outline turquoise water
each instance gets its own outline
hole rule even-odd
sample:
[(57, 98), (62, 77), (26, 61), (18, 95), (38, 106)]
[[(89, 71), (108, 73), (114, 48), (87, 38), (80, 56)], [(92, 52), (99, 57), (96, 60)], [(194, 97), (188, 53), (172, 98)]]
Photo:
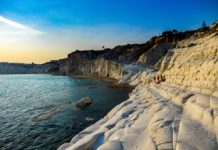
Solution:
[[(33, 150), (31, 149), (44, 150), (55, 149), (65, 142), (69, 142), (73, 136), (88, 126), (94, 123), (101, 118), (116, 105), (127, 99), (130, 88), (110, 88), (111, 82), (98, 80), (82, 79), (64, 76), (40, 75), (0, 75), (0, 150), (13, 150), (11, 149), (19, 150), (24, 149)], [(93, 104), (82, 110), (77, 110), (69, 104), (87, 96), (93, 97)], [(33, 119), (36, 118), (40, 118), (40, 115), (42, 119)]]

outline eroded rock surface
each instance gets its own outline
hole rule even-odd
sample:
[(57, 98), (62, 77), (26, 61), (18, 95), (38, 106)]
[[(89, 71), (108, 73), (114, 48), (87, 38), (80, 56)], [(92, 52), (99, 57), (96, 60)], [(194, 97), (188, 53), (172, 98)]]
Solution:
[(146, 149), (153, 150), (167, 150), (171, 149), (180, 150), (218, 150), (218, 55), (218, 31), (217, 29), (218, 23), (214, 23), (210, 28), (187, 32), (184, 34), (175, 32), (177, 31), (164, 33), (165, 36), (170, 34), (165, 42), (167, 41), (162, 49), (157, 41), (163, 41), (162, 37), (156, 37), (153, 41), (155, 44), (147, 51), (141, 52), (136, 61), (142, 63), (151, 65), (152, 55), (151, 51), (155, 51), (155, 49), (160, 52), (154, 59), (154, 67), (148, 66), (144, 67), (136, 64), (122, 64), (119, 70), (122, 70), (116, 76), (120, 83), (127, 83), (137, 86), (130, 95), (128, 100), (118, 105), (103, 118), (93, 125), (78, 134), (68, 143), (63, 144), (59, 149), (76, 150), (94, 149), (103, 150), (142, 150)]

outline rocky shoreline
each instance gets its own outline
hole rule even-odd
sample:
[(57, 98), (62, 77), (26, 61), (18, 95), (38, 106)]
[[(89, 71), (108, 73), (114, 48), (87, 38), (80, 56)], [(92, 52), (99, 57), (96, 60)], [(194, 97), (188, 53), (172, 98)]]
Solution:
[[(152, 38), (147, 42), (143, 44), (138, 44), (119, 46), (112, 49), (106, 49), (99, 51), (76, 51), (72, 53), (65, 59), (49, 62), (36, 67), (28, 68), (31, 72), (56, 74), (95, 77), (99, 77), (103, 79), (112, 79), (119, 84), (135, 86), (135, 88), (127, 100), (117, 106), (103, 118), (77, 135), (68, 143), (63, 144), (59, 149), (76, 150), (96, 149), (101, 150), (123, 150), (162, 149), (191, 150), (195, 149), (204, 150), (214, 150), (218, 149), (218, 52), (218, 21), (211, 26), (184, 32), (179, 32), (175, 30), (165, 32), (161, 35)], [(2, 69), (0, 64), (0, 72), (4, 72)], [(28, 72), (25, 68), (23, 71)]]
[[(59, 147), (59, 150), (67, 149), (68, 150), (83, 150), (88, 149), (109, 150), (113, 149), (120, 150), (124, 150), (159, 149), (165, 149), (188, 150), (199, 149), (216, 150), (218, 147), (218, 93), (218, 39), (217, 24), (215, 24), (206, 31), (198, 31), (189, 37), (177, 42), (175, 47), (168, 50), (161, 60), (155, 65), (160, 67), (157, 71), (153, 68), (144, 69), (140, 66), (134, 65), (122, 65), (122, 69), (125, 73), (118, 77), (118, 83), (126, 83), (137, 86), (130, 95), (129, 99), (117, 106), (112, 110), (103, 118), (99, 121), (78, 134), (68, 143), (66, 143)], [(214, 26), (216, 29), (214, 32)]]

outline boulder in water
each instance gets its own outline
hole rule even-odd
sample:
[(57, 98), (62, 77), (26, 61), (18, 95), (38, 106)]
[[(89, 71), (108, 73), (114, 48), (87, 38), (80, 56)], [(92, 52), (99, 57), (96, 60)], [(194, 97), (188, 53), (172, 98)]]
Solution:
[(83, 109), (83, 108), (88, 106), (88, 105), (92, 104), (92, 98), (90, 97), (85, 97), (81, 99), (75, 104), (75, 107), (78, 109)]

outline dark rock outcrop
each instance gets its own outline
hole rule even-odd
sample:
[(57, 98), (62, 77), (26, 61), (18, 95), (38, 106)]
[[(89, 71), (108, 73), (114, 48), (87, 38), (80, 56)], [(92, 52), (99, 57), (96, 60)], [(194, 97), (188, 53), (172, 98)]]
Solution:
[(76, 103), (75, 106), (77, 109), (82, 109), (90, 105), (91, 103), (92, 105), (92, 98), (90, 97), (86, 97), (84, 98), (83, 98)]

